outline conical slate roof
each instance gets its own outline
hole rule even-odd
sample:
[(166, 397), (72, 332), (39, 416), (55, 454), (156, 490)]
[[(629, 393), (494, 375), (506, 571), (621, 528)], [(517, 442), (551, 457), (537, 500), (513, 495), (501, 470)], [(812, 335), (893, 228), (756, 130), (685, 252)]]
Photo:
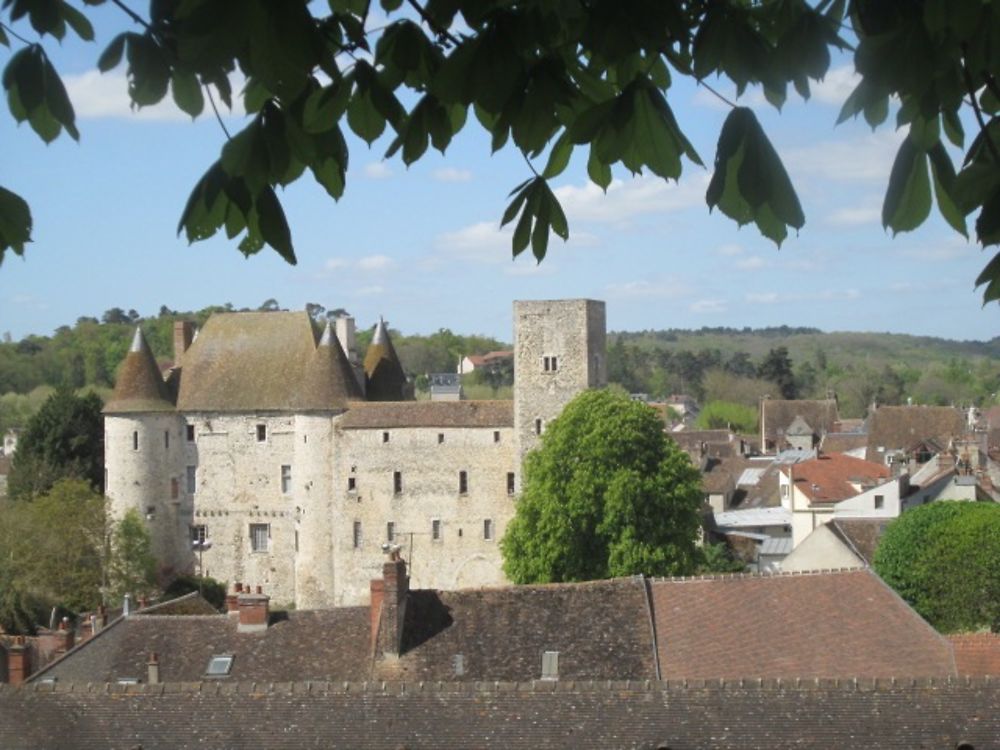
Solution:
[(366, 398), (370, 401), (403, 401), (407, 383), (405, 374), (393, 346), (384, 320), (380, 319), (376, 326), (372, 341), (365, 355), (364, 366), (366, 385)]
[(170, 398), (167, 387), (141, 330), (137, 327), (128, 353), (121, 367), (111, 399), (104, 408), (105, 414), (174, 411), (175, 407)]
[(301, 385), (299, 408), (309, 410), (324, 410), (346, 408), (347, 401), (363, 399), (363, 395), (341, 346), (333, 334), (328, 322), (314, 354), (306, 365)]

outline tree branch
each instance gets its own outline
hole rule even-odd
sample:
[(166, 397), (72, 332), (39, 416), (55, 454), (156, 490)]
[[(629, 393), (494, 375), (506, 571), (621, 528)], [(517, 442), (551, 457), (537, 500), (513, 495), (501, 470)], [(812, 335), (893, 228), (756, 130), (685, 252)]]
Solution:
[(123, 3), (122, 0), (111, 0), (114, 5), (118, 7), (136, 23), (139, 24), (149, 31), (153, 31), (149, 23)]
[(414, 9), (425, 23), (440, 37), (446, 39), (457, 47), (461, 42), (446, 29), (441, 26), (416, 0), (407, 0), (408, 4)]
[(218, 109), (213, 95), (210, 86), (203, 83), (203, 87), (217, 120), (227, 139), (230, 140), (231, 136), (222, 118)]
[(710, 85), (699, 79), (698, 78), (697, 83), (701, 86), (707, 89), (707, 90), (732, 108), (736, 109), (738, 105), (720, 93)]
[(13, 30), (10, 26), (5, 23), (0, 22), (0, 26), (10, 35), (20, 41), (27, 46), (33, 44)]
[(971, 74), (968, 69), (966, 62), (968, 55), (968, 51), (967, 44), (962, 43), (963, 58), (962, 69), (965, 82), (971, 101), (975, 116), (988, 148), (992, 156), (994, 161), (1000, 164), (1000, 154), (993, 140), (985, 122), (976, 97), (976, 89)]

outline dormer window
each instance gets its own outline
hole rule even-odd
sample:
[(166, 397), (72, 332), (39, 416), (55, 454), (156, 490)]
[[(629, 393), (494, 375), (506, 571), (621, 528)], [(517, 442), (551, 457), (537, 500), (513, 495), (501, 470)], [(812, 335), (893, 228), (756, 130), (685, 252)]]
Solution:
[(213, 677), (217, 678), (226, 677), (230, 674), (234, 658), (234, 656), (229, 654), (223, 655), (216, 655), (211, 658), (207, 666), (205, 674), (206, 677)]

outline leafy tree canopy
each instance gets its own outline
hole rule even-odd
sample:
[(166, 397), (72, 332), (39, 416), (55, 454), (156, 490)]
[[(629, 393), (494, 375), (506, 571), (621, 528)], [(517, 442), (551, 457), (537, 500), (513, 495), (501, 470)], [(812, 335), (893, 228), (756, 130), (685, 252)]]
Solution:
[(28, 499), (46, 492), (59, 478), (74, 478), (83, 480), (99, 490), (103, 487), (104, 462), (102, 400), (94, 393), (78, 396), (68, 389), (60, 389), (50, 396), (28, 423), (18, 442), (18, 448), (14, 455), (8, 482), (8, 490), (11, 497), (17, 499)]
[[(758, 84), (771, 104), (781, 107), (791, 86), (804, 98), (829, 69), (831, 49), (851, 49), (862, 80), (843, 106), (840, 121), (861, 115), (875, 128), (888, 118), (891, 100), (900, 102), (895, 124), (908, 132), (896, 155), (882, 209), (883, 224), (895, 233), (915, 229), (928, 217), (933, 201), (954, 230), (967, 235), (966, 216), (976, 212), (975, 233), (983, 246), (1000, 242), (1000, 46), (994, 41), (1000, 18), (998, 3), (979, 0), (918, 0), (912, 3), (834, 0), (769, 2), (682, 0), (423, 0), (381, 0), (379, 10), (368, 0), (331, 0), (326, 4), (292, 0), (221, 0), (151, 1), (145, 16), (114, 0), (130, 29), (115, 36), (96, 60), (100, 71), (126, 67), (129, 94), (136, 107), (150, 106), (169, 96), (192, 118), (233, 101), (232, 78), (245, 76), (242, 100), (250, 122), (231, 136), (193, 189), (178, 227), (192, 243), (223, 231), (249, 256), (268, 245), (294, 264), (293, 236), (275, 189), (299, 179), (307, 171), (336, 200), (344, 193), (349, 155), (345, 127), (370, 144), (388, 129), (394, 137), (386, 153), (411, 165), (432, 147), (443, 152), (472, 116), (490, 134), (494, 152), (511, 143), (527, 160), (526, 181), (515, 187), (501, 223), (514, 223), (512, 252), (545, 257), (551, 232), (565, 240), (570, 227), (549, 182), (564, 171), (575, 149), (585, 150), (591, 181), (606, 189), (616, 166), (677, 181), (686, 162), (701, 165), (668, 101), (674, 79), (724, 77), (741, 93)], [(35, 36), (92, 40), (95, 33), (85, 14), (65, 0), (10, 0), (0, 42), (12, 49), (2, 77), (11, 114), (49, 143), (64, 132), (78, 140), (75, 113), (58, 73)], [(775, 149), (751, 109), (734, 105), (720, 131), (706, 202), (740, 224), (753, 223), (777, 244), (806, 221), (796, 193)], [(0, 250), (22, 254), (33, 230), (30, 208), (16, 192), (0, 187)], [(1000, 299), (1000, 258), (997, 253), (977, 280), (987, 301)], [(958, 171), (944, 143), (966, 150)], [(974, 113), (974, 132), (967, 142), (962, 113)], [(388, 18), (374, 31), (370, 19), (380, 11)]]
[(876, 551), (873, 564), (879, 575), (936, 628), (945, 632), (989, 628), (1000, 633), (1000, 504), (938, 501), (906, 512), (889, 526)]
[(522, 492), (516, 512), (501, 543), (505, 574), (516, 583), (590, 580), (641, 573), (649, 575), (680, 575), (693, 573), (702, 558), (695, 543), (700, 521), (701, 494), (700, 475), (683, 452), (665, 436), (662, 421), (652, 408), (609, 390), (586, 391), (569, 403), (542, 435), (541, 446), (526, 457)]

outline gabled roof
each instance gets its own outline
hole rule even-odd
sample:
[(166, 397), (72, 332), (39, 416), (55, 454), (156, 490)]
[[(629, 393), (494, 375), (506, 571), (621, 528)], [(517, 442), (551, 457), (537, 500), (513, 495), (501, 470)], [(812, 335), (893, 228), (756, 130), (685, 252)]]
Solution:
[(798, 574), (720, 576), (700, 578), (653, 580), (651, 589), (662, 677), (666, 679), (740, 679), (819, 676), (834, 677), (894, 676), (898, 678), (956, 674), (950, 645), (869, 569), (848, 571)]
[(835, 423), (839, 421), (838, 405), (836, 399), (806, 400), (764, 399), (762, 403), (763, 429), (765, 437), (772, 441), (784, 436), (796, 417), (802, 417), (818, 435), (833, 431)]
[(351, 402), (347, 412), (338, 424), (343, 429), (446, 427), (513, 427), (513, 402), (508, 400), (484, 401), (424, 401), (402, 402)]
[(890, 478), (890, 470), (884, 465), (838, 453), (823, 453), (816, 458), (798, 463), (782, 469), (785, 474), (792, 477), (795, 488), (801, 492), (813, 503), (834, 503), (856, 496), (860, 492), (852, 485), (877, 485)]
[(170, 412), (175, 410), (170, 394), (146, 340), (140, 328), (136, 327), (131, 345), (117, 377), (114, 391), (111, 398), (104, 409), (104, 413)]
[(363, 365), (366, 379), (365, 395), (369, 401), (403, 401), (407, 382), (405, 373), (394, 348), (384, 320), (380, 318), (365, 356)]
[(797, 415), (788, 426), (785, 431), (786, 436), (811, 436), (815, 432), (801, 415)]
[(880, 406), (869, 417), (868, 441), (866, 458), (873, 461), (882, 461), (886, 452), (909, 449), (922, 442), (932, 440), (945, 448), (954, 439), (966, 431), (966, 417), (962, 410), (953, 407), (927, 406)]
[(1000, 633), (979, 632), (973, 633), (953, 634), (946, 636), (953, 646), (958, 674), (962, 676), (1000, 676)]
[(183, 411), (287, 411), (297, 409), (304, 394), (301, 389), (307, 366), (316, 353), (316, 341), (310, 318), (305, 312), (248, 312), (244, 313), (219, 313), (210, 317), (184, 356), (177, 408)]
[(878, 544), (887, 527), (889, 519), (881, 518), (871, 519), (833, 519), (827, 525), (831, 532), (836, 536), (867, 565), (871, 565)]

